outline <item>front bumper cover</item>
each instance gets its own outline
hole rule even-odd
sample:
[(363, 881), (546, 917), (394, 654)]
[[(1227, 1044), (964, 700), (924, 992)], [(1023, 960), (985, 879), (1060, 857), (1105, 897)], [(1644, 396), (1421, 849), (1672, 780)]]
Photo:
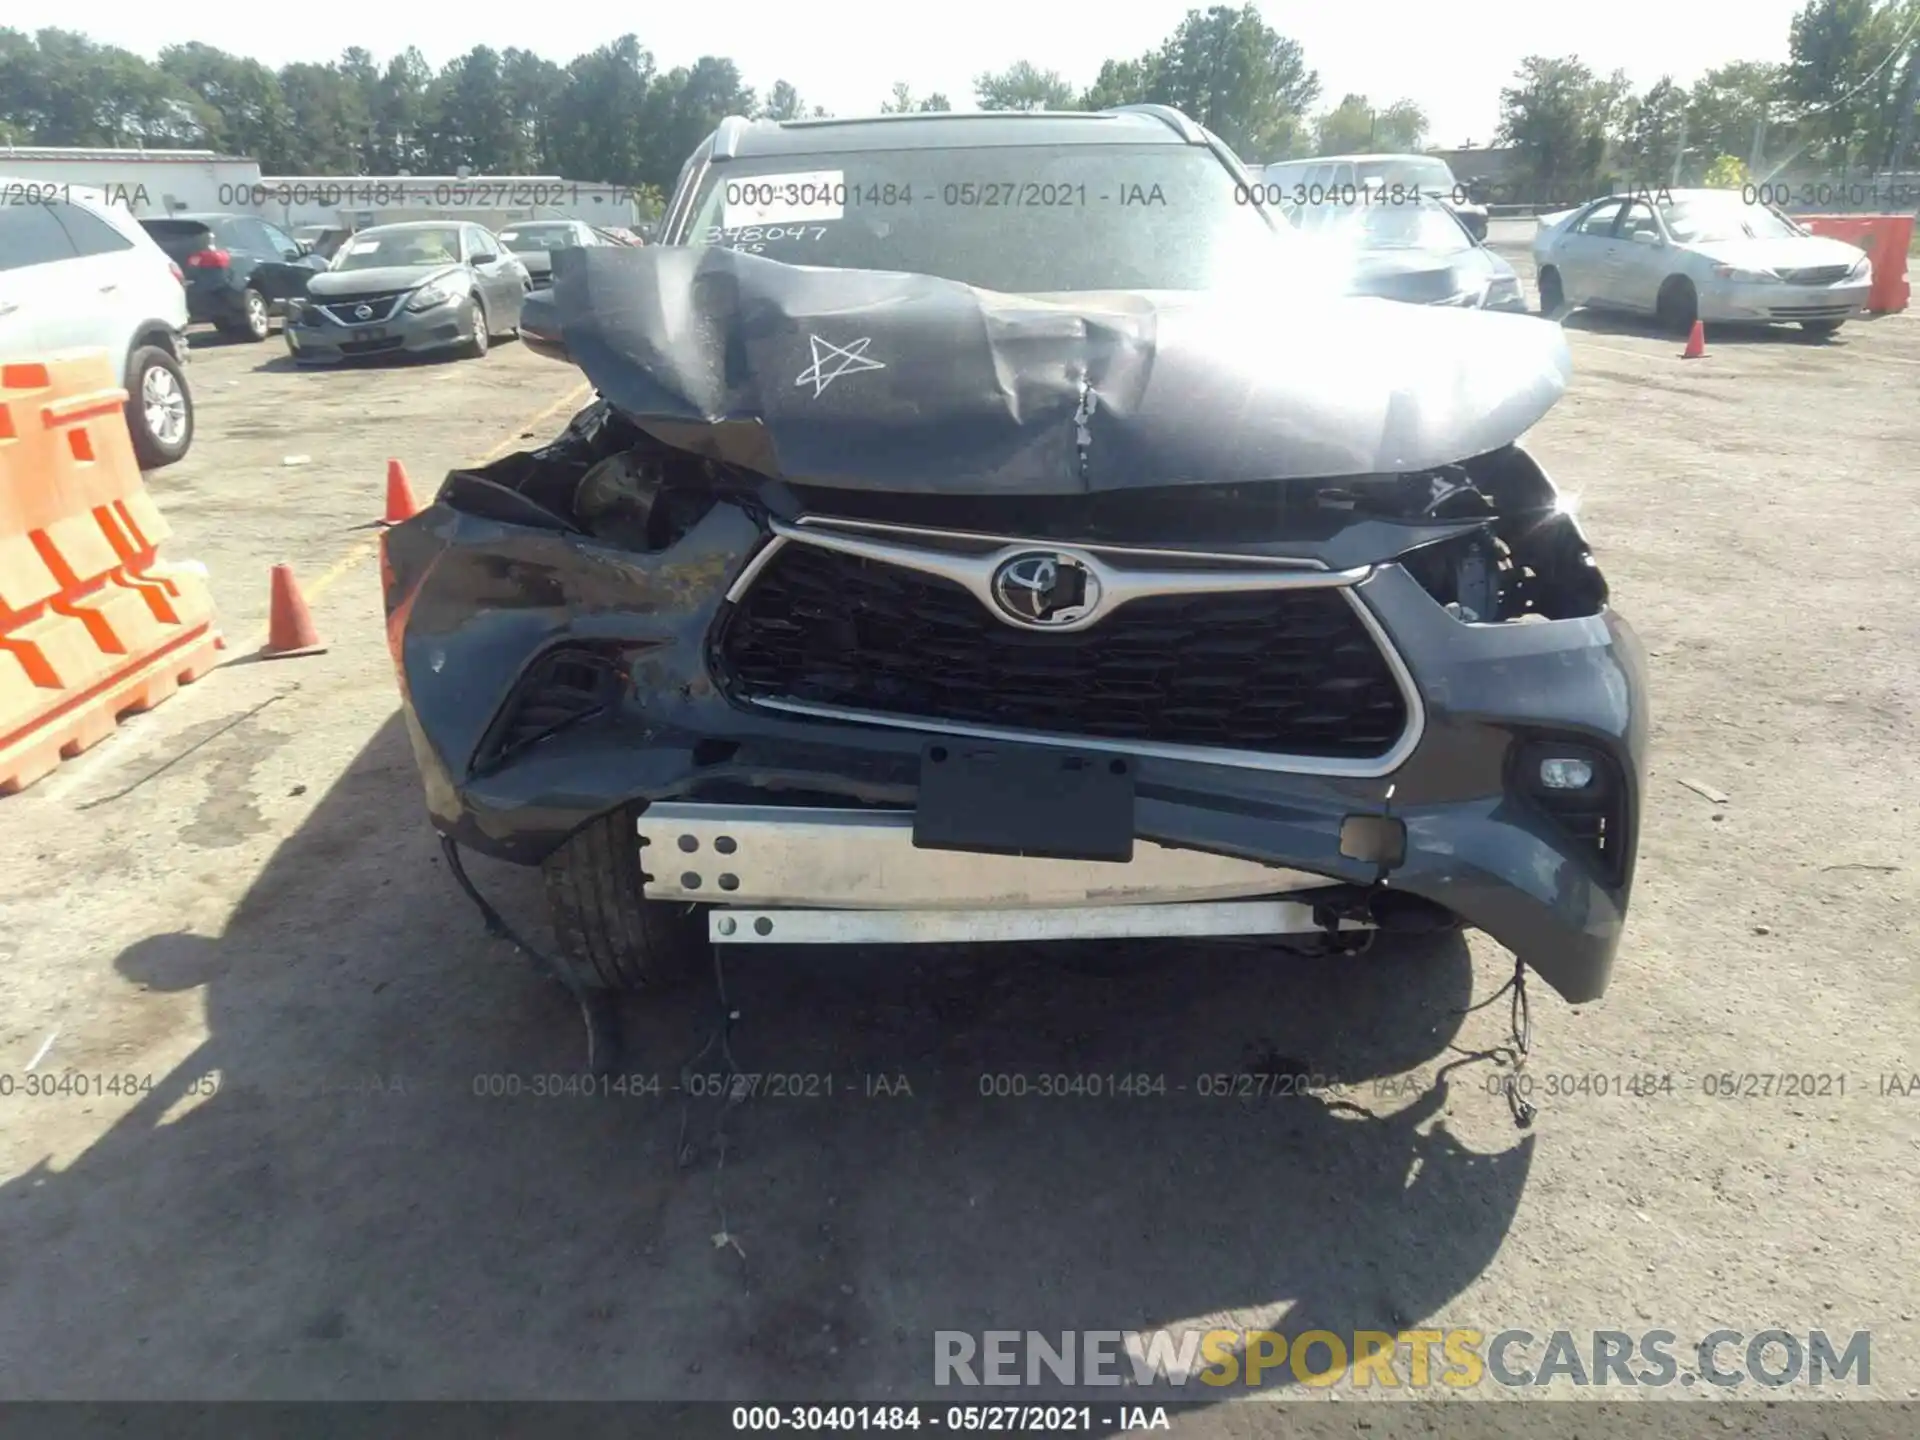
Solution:
[(321, 317), (315, 318), (311, 309), (283, 328), (290, 353), (300, 363), (334, 363), (373, 356), (428, 353), (450, 348), (472, 341), (476, 315), (463, 296), (424, 311), (409, 311), (402, 304), (389, 320), (359, 328), (379, 338), (371, 342), (355, 342), (356, 328), (343, 326)]
[[(444, 499), (387, 535), (385, 569), (390, 641), (399, 669), (405, 717), (436, 827), (463, 844), (510, 862), (536, 864), (583, 825), (616, 808), (664, 803), (913, 808), (924, 731), (796, 716), (731, 703), (716, 686), (707, 645), (730, 588), (769, 537), (768, 517), (724, 499), (668, 547), (650, 554), (455, 508)], [(1342, 827), (1353, 817), (1393, 816), (1405, 826), (1404, 856), (1385, 876), (1390, 888), (1433, 902), (1507, 947), (1571, 1003), (1597, 998), (1606, 988), (1622, 933), (1632, 879), (1647, 732), (1642, 649), (1617, 612), (1529, 623), (1465, 624), (1439, 605), (1401, 563), (1380, 563), (1351, 590), (1400, 658), (1418, 699), (1418, 740), (1387, 775), (1316, 774), (1142, 754), (1136, 760), (1135, 835), (1148, 843), (1285, 867), (1275, 892), (1294, 893), (1304, 877), (1357, 887), (1381, 880), (1382, 866), (1342, 854)], [(502, 712), (534, 661), (560, 643), (611, 646), (622, 656), (623, 688), (608, 712), (494, 761), (488, 751)], [(1604, 865), (1516, 782), (1513, 760), (1521, 743), (1546, 737), (1582, 745), (1616, 767), (1623, 793), (1616, 860)]]

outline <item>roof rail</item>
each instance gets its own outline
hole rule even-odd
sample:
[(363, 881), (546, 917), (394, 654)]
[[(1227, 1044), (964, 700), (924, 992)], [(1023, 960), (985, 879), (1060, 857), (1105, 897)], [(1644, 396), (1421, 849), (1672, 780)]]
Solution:
[(750, 128), (754, 122), (747, 117), (739, 115), (728, 115), (721, 120), (713, 135), (710, 158), (716, 160), (733, 158), (736, 154), (738, 142), (743, 132)]
[(1173, 107), (1155, 103), (1140, 103), (1109, 107), (1114, 111), (1122, 113), (1139, 113), (1153, 116), (1169, 126), (1188, 143), (1199, 144), (1206, 143), (1206, 131), (1188, 116)]

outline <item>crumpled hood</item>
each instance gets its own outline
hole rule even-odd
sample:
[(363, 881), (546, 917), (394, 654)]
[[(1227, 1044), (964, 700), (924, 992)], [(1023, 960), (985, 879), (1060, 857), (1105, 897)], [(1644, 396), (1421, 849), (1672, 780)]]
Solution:
[(666, 443), (774, 477), (825, 486), (906, 493), (1045, 494), (1368, 474), (1430, 468), (1496, 449), (1525, 433), (1565, 393), (1571, 358), (1558, 326), (1525, 316), (1418, 307), (1385, 301), (1268, 292), (1005, 295), (923, 275), (791, 266), (722, 248), (568, 250), (556, 257), (554, 292), (529, 298), (524, 325), (531, 335), (555, 336), (611, 406)]

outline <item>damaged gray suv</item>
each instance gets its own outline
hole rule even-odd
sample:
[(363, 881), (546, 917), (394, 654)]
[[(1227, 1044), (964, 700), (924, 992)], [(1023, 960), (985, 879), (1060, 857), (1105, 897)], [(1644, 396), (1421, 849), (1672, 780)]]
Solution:
[(1218, 139), (1175, 111), (1141, 107), (1083, 115), (947, 114), (720, 126), (685, 166), (654, 247), (565, 251), (523, 320), (529, 346), (581, 368), (599, 397), (547, 446), (449, 476), (434, 505), (387, 535), (388, 625), (430, 812), (457, 866), (458, 845), (544, 870), (566, 972), (594, 990), (653, 988), (725, 945), (1247, 936), (1346, 950), (1384, 932), (1478, 927), (1575, 1003), (1607, 988), (1633, 880), (1647, 725), (1642, 658), (1572, 515), (1520, 440), (1565, 391), (1571, 364), (1559, 328), (1534, 317), (1346, 298), (1319, 284), (1293, 236), (1242, 197), (1247, 175)]

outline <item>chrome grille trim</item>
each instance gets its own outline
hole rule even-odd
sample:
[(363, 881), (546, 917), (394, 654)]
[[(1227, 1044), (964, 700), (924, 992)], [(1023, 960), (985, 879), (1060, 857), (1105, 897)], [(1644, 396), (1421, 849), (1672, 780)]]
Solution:
[[(402, 292), (388, 297), (374, 297), (326, 302), (316, 302), (316, 308), (332, 322), (346, 328), (357, 328), (384, 323), (392, 317), (410, 292)], [(364, 319), (353, 317), (352, 310), (362, 304), (370, 305), (375, 313)]]
[[(1374, 573), (1373, 565), (1332, 572), (1318, 562), (1036, 541), (859, 522), (858, 528), (949, 540), (995, 543), (1000, 547), (989, 555), (964, 555), (833, 532), (854, 522), (804, 518), (797, 526), (770, 519), (773, 536), (750, 560), (725, 594), (728, 603), (738, 604), (771, 560), (789, 544), (811, 545), (926, 573), (966, 587), (989, 613), (997, 613), (990, 590), (991, 575), (1006, 556), (1027, 549), (1050, 549), (1073, 556), (1095, 570), (1107, 594), (1120, 596), (1080, 623), (1058, 627), (1057, 633), (1090, 628), (1124, 600), (1147, 596), (1320, 588), (1338, 590), (1380, 651), (1406, 706), (1407, 723), (1400, 738), (1384, 755), (1365, 760), (1281, 754), (1191, 745), (1115, 740), (939, 720), (762, 697), (736, 703), (790, 715), (910, 731), (1042, 745), (1270, 772), (1344, 778), (1379, 778), (1395, 772), (1416, 749), (1425, 731), (1425, 709), (1415, 680), (1376, 616), (1354, 590)], [(1233, 567), (1208, 570), (1117, 570), (1098, 558), (1101, 553), (1181, 562), (1210, 561)]]

